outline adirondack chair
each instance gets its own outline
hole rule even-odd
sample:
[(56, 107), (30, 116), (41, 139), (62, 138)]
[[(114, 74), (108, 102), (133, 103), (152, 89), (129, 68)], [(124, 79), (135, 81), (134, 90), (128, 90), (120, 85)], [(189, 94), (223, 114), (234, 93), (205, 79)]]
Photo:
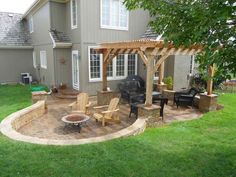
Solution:
[(91, 103), (89, 101), (89, 97), (87, 93), (80, 93), (77, 97), (77, 101), (70, 104), (69, 107), (71, 108), (72, 112), (76, 113), (80, 113), (89, 114), (89, 108), (91, 105)]
[(117, 114), (113, 114), (119, 111), (118, 105), (119, 101), (119, 98), (113, 98), (110, 102), (110, 104), (105, 106), (102, 106), (94, 107), (94, 109), (98, 109), (109, 108), (105, 111), (103, 111), (98, 113), (94, 113), (93, 117), (97, 120), (95, 121), (100, 121), (102, 122), (102, 126), (105, 126), (105, 123), (108, 122), (117, 122), (121, 121), (119, 119), (119, 115)]

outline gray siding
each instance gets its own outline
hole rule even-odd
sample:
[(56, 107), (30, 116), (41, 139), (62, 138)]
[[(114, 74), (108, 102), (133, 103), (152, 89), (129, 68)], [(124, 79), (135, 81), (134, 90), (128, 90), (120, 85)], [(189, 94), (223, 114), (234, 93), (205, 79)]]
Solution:
[(191, 56), (175, 56), (174, 69), (174, 90), (181, 90), (181, 88), (188, 88), (189, 86), (189, 82), (188, 77), (190, 70), (190, 66)]
[(129, 12), (129, 29), (128, 31), (116, 30), (104, 29), (100, 27), (100, 0), (87, 0), (85, 1), (80, 1), (81, 5), (80, 4), (81, 18), (81, 19), (82, 42), (89, 43), (96, 43), (105, 42), (118, 41), (127, 40), (140, 39), (143, 34), (146, 30), (148, 21), (149, 21), (149, 15), (148, 13), (143, 11), (144, 10), (137, 10)]
[(0, 49), (0, 83), (9, 82), (19, 82), (20, 80), (20, 74), (26, 72), (32, 74), (33, 78), (35, 78), (35, 71), (33, 68), (32, 49)]
[(27, 18), (29, 21), (29, 19), (32, 14), (33, 18), (34, 27), (34, 31), (35, 32), (31, 33), (33, 45), (35, 46), (40, 45), (45, 45), (52, 44), (52, 41), (49, 35), (50, 25), (50, 7), (49, 3), (46, 3), (46, 4), (39, 9), (39, 10), (34, 13), (29, 14)]
[(62, 3), (50, 2), (51, 18), (51, 28), (54, 28), (58, 30), (59, 31), (66, 32), (68, 23), (67, 25), (66, 15), (67, 11), (65, 3)]
[(174, 68), (175, 60), (175, 56), (170, 56), (166, 59), (164, 69), (164, 77), (166, 77), (171, 76), (173, 80), (174, 76)]
[[(53, 50), (52, 45), (44, 45), (40, 46), (35, 46), (34, 49), (36, 55), (37, 65), (39, 66), (36, 72), (38, 80), (41, 83), (46, 85), (50, 87), (50, 86), (55, 85), (55, 76), (54, 65), (54, 61)], [(40, 65), (40, 51), (46, 51), (47, 59), (47, 69), (41, 68)]]
[(72, 42), (72, 43), (76, 44), (80, 44), (81, 42), (81, 20), (82, 16), (81, 13), (82, 13), (81, 9), (81, 5), (82, 1), (78, 0), (77, 1), (77, 28), (75, 29), (71, 29), (71, 7), (70, 0), (67, 4), (66, 2), (66, 18), (67, 24), (66, 22), (67, 26), (66, 31), (70, 38)]
[[(127, 31), (104, 29), (100, 27), (100, 0), (88, 0), (84, 1), (79, 1), (80, 21), (81, 36), (81, 40), (73, 43), (81, 43), (81, 49), (80, 76), (81, 90), (89, 93), (90, 94), (95, 95), (97, 90), (101, 90), (102, 82), (90, 82), (89, 79), (88, 46), (93, 46), (99, 43), (104, 42), (110, 42), (119, 41), (140, 39), (140, 38), (145, 31), (149, 20), (149, 16), (147, 12), (140, 10), (133, 11), (129, 13), (129, 30)], [(113, 90), (118, 90), (118, 83), (120, 83), (120, 79), (115, 81), (108, 81), (108, 86)], [(77, 33), (75, 38), (79, 39), (78, 35), (80, 31), (76, 29)], [(141, 70), (142, 65), (140, 63), (137, 71)], [(76, 48), (74, 44), (73, 48)]]
[[(54, 54), (55, 72), (55, 83), (56, 85), (60, 85), (61, 83), (65, 84), (69, 87), (72, 87), (72, 68), (71, 49), (54, 49)], [(62, 62), (63, 60), (64, 62), (64, 63)]]

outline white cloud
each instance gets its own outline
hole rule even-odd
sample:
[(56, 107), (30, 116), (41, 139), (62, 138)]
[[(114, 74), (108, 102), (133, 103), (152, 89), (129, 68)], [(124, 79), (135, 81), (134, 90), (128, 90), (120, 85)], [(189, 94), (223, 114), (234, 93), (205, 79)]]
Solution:
[(3, 12), (8, 12), (21, 13), (23, 14), (30, 6), (35, 0), (0, 0), (0, 11)]

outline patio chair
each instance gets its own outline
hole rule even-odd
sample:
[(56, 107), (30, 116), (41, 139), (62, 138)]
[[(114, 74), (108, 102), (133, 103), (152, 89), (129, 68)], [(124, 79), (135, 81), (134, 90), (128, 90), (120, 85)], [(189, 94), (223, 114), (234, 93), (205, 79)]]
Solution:
[(107, 108), (107, 110), (106, 111), (102, 111), (98, 113), (94, 113), (93, 117), (97, 120), (95, 121), (100, 121), (102, 122), (102, 126), (105, 126), (105, 123), (108, 122), (120, 122), (119, 117), (119, 115), (114, 113), (117, 113), (119, 110), (118, 106), (119, 100), (119, 98), (113, 98), (110, 102), (110, 104), (109, 105), (94, 107), (94, 109), (102, 109)]
[(77, 101), (70, 104), (69, 107), (71, 108), (72, 112), (76, 113), (80, 113), (89, 114), (89, 108), (91, 105), (91, 103), (89, 101), (89, 97), (87, 93), (80, 93), (77, 97)]
[(178, 109), (179, 106), (193, 106), (194, 98), (199, 92), (196, 88), (191, 88), (191, 89), (186, 91), (180, 92), (176, 92), (174, 95), (174, 104), (176, 104)]

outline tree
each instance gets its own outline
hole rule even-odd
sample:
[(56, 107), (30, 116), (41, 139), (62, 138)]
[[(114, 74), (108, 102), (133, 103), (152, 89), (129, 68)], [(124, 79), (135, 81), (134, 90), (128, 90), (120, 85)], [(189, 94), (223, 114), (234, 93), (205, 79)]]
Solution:
[(141, 8), (149, 11), (151, 18), (151, 20), (149, 24), (152, 29), (159, 34), (163, 34), (165, 41), (172, 42), (177, 47), (182, 45), (187, 47), (192, 44), (201, 44), (204, 48), (202, 52), (197, 57), (197, 61), (199, 62), (199, 66), (202, 70), (206, 70), (206, 67), (215, 64), (216, 68), (216, 77), (230, 78), (232, 74), (236, 75), (236, 4), (235, 0), (124, 0), (124, 3), (129, 10), (132, 10), (137, 8)]

